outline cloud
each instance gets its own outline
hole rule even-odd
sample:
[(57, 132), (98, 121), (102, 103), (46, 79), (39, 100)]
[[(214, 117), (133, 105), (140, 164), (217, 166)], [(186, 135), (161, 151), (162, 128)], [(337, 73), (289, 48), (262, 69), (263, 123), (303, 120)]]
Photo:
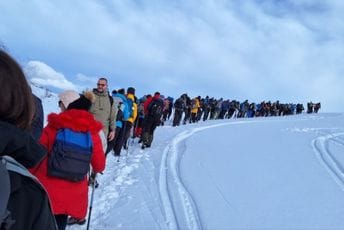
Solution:
[(38, 61), (29, 61), (25, 67), (24, 66), (24, 71), (27, 77), (34, 83), (36, 83), (45, 86), (51, 86), (56, 88), (65, 90), (66, 89), (76, 89), (76, 87), (73, 83), (66, 79), (64, 75), (63, 74), (56, 71), (45, 63)]
[[(344, 69), (341, 62), (344, 58), (344, 31), (343, 0), (291, 0), (210, 1), (206, 0), (144, 1), (125, 0), (107, 1), (74, 1), (72, 6), (66, 1), (35, 1), (25, 2), (15, 0), (0, 2), (1, 14), (0, 36), (7, 47), (26, 60), (39, 60), (45, 63), (49, 63), (65, 74), (65, 81), (74, 82), (77, 86), (88, 83), (94, 85), (97, 77), (87, 76), (106, 76), (109, 80), (110, 89), (131, 86), (135, 86), (138, 94), (152, 93), (158, 90), (165, 95), (177, 96), (188, 91), (192, 96), (203, 95), (250, 101), (271, 100), (302, 102), (316, 98), (323, 100), (323, 108), (333, 111), (344, 108), (344, 103), (334, 95), (344, 73)], [(315, 90), (325, 84), (328, 90)]]

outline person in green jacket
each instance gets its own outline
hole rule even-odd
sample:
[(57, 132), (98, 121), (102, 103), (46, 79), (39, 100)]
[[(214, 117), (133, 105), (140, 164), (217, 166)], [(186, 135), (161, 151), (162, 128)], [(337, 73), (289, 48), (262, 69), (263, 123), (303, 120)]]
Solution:
[(115, 126), (117, 112), (117, 108), (115, 108), (115, 106), (113, 102), (113, 98), (109, 95), (108, 88), (108, 82), (106, 78), (103, 77), (98, 80), (97, 84), (97, 88), (93, 89), (93, 93), (94, 93), (96, 97), (95, 100), (90, 109), (90, 112), (94, 115), (96, 120), (97, 120), (103, 124), (103, 129), (104, 133), (108, 140), (108, 142), (113, 140), (115, 136), (116, 124)]

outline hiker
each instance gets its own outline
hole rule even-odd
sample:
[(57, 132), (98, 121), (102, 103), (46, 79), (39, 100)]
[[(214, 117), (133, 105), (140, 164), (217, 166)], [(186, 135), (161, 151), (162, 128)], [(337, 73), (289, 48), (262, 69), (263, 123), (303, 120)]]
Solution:
[[(0, 151), (1, 165), (3, 162), (3, 158), (8, 157), (21, 164), (22, 173), (8, 169), (9, 179), (8, 188), (9, 197), (3, 199), (2, 195), (6, 188), (6, 184), (2, 178), (1, 182), (0, 203), (0, 211), (7, 210), (9, 214), (3, 223), (2, 221), (5, 216), (1, 216), (0, 228), (5, 229), (18, 230), (25, 229), (29, 230), (44, 229), (53, 230), (57, 229), (50, 205), (48, 196), (43, 187), (39, 184), (38, 180), (31, 175), (27, 169), (36, 166), (43, 159), (46, 154), (46, 150), (40, 145), (37, 142), (30, 133), (32, 119), (35, 113), (35, 108), (34, 101), (30, 87), (21, 68), (15, 60), (3, 50), (0, 50), (0, 84), (2, 88), (0, 92), (1, 101), (0, 106)], [(37, 132), (37, 137), (41, 134)]]
[(183, 94), (174, 102), (174, 111), (173, 126), (179, 126), (181, 121), (184, 109), (186, 105), (186, 96), (187, 95)]
[(117, 90), (116, 94), (113, 94), (113, 96), (114, 100), (119, 102), (119, 109), (117, 114), (116, 127), (116, 136), (115, 136), (113, 148), (114, 156), (118, 158), (117, 160), (119, 160), (120, 155), (123, 145), (125, 138), (125, 124), (126, 120), (130, 117), (132, 105), (130, 105), (128, 100), (126, 97), (125, 93), (125, 89), (122, 88)]
[(138, 113), (136, 120), (134, 124), (135, 124), (134, 134), (134, 138), (136, 137), (141, 138), (142, 131), (143, 127), (144, 117), (145, 116), (144, 111), (144, 104), (147, 99), (151, 97), (149, 94), (144, 96), (138, 100), (138, 109), (137, 115)]
[[(48, 124), (44, 129), (40, 140), (41, 144), (47, 148), (48, 154), (37, 168), (36, 166), (32, 171), (45, 187), (51, 200), (53, 211), (59, 230), (65, 229), (67, 222), (67, 217), (70, 216), (79, 223), (84, 223), (88, 205), (88, 180), (87, 173), (77, 180), (73, 178), (66, 178), (77, 169), (87, 167), (91, 164), (93, 172), (102, 172), (105, 167), (105, 158), (103, 142), (101, 138), (102, 128), (102, 124), (96, 120), (92, 114), (88, 112), (95, 98), (94, 94), (89, 91), (81, 95), (72, 90), (67, 90), (59, 94), (59, 106), (61, 110), (60, 114), (53, 113), (48, 116)], [(72, 156), (64, 159), (59, 162), (65, 173), (63, 174), (55, 168), (56, 164), (50, 163), (60, 154), (66, 154), (59, 146), (63, 144), (67, 146), (65, 143), (56, 144), (61, 139), (58, 139), (60, 133), (66, 130), (71, 130), (71, 132), (90, 134), (92, 144), (88, 159), (84, 161), (78, 160), (74, 160), (82, 154), (86, 155), (85, 151), (79, 154), (79, 149), (71, 150)]]
[(116, 124), (115, 126), (117, 110), (113, 102), (113, 99), (111, 95), (109, 95), (108, 88), (108, 82), (106, 78), (103, 77), (98, 80), (97, 84), (97, 88), (92, 89), (95, 95), (95, 99), (89, 111), (94, 115), (96, 120), (102, 123), (104, 133), (108, 140), (108, 144), (109, 146), (106, 151), (107, 152), (112, 150), (111, 142), (115, 136)]
[(123, 130), (124, 137), (123, 144), (123, 148), (127, 150), (128, 148), (128, 143), (127, 143), (130, 136), (131, 129), (133, 128), (133, 124), (136, 119), (137, 115), (137, 106), (135, 98), (135, 88), (131, 87), (128, 87), (126, 96), (129, 110), (130, 112), (129, 117), (125, 120)]
[(192, 123), (198, 122), (197, 121), (197, 114), (200, 107), (200, 99), (201, 97), (199, 96), (194, 98), (191, 100), (190, 109), (191, 107), (190, 113), (191, 111), (191, 118), (190, 118)]
[(143, 149), (147, 147), (150, 147), (153, 140), (153, 136), (155, 128), (160, 124), (163, 110), (163, 105), (164, 107), (163, 101), (160, 97), (160, 93), (156, 92), (153, 97), (149, 101), (148, 98), (145, 104), (145, 109), (146, 107), (145, 114), (144, 123), (142, 135), (142, 144), (141, 148)]
[(318, 112), (321, 107), (321, 103), (319, 102), (317, 103), (315, 103), (314, 106), (314, 113), (318, 113)]

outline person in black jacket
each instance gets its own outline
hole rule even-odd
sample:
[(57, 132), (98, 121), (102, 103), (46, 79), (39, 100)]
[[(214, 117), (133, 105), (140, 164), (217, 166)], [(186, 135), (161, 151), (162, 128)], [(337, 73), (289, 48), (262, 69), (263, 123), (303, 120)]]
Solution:
[[(0, 156), (8, 155), (28, 169), (34, 167), (42, 160), (47, 151), (40, 145), (36, 141), (30, 133), (31, 123), (34, 116), (35, 109), (34, 101), (31, 90), (21, 69), (14, 59), (5, 52), (0, 49), (0, 84), (2, 88), (0, 91), (1, 104), (0, 102)], [(25, 230), (44, 229), (53, 230), (57, 229), (54, 217), (52, 214), (49, 199), (43, 187), (33, 179), (11, 171), (9, 171), (10, 176), (11, 192), (7, 208), (11, 213), (11, 218), (15, 221), (9, 229), (16, 230), (27, 229)]]

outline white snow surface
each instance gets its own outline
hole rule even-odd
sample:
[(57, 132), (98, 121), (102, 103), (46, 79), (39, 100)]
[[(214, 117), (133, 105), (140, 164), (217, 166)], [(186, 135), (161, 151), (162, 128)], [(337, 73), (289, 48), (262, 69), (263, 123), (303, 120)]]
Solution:
[[(156, 128), (152, 147), (141, 151), (138, 139), (130, 140), (128, 151), (122, 150), (120, 162), (116, 162), (115, 157), (110, 153), (107, 158), (106, 168), (103, 174), (98, 176), (99, 187), (94, 190), (90, 229), (249, 229), (344, 229), (344, 114), (319, 114), (307, 114), (279, 117), (236, 119), (209, 121), (172, 127), (169, 120), (165, 126)], [(52, 105), (43, 100), (45, 111), (58, 111)], [(86, 229), (86, 225), (67, 226), (68, 230)], [(89, 196), (91, 201), (92, 188), (90, 187)]]

